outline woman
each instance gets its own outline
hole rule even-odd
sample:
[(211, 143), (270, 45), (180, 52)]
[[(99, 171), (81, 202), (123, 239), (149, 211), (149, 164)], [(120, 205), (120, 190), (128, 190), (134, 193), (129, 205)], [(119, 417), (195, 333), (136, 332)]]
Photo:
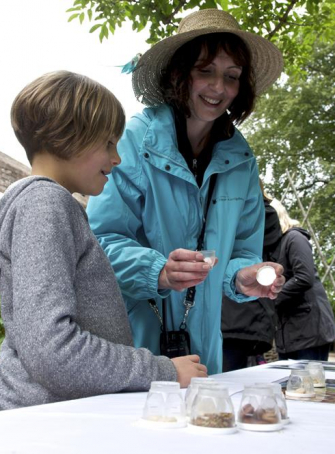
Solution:
[[(271, 43), (256, 35), (241, 31), (235, 19), (225, 12), (209, 8), (192, 14), (182, 20), (177, 34), (158, 43), (142, 56), (133, 74), (133, 86), (136, 97), (149, 107), (131, 119), (117, 148), (123, 162), (109, 180), (100, 196), (89, 201), (88, 214), (92, 228), (112, 264), (125, 299), (136, 346), (146, 346), (153, 352), (160, 353), (161, 316), (163, 299), (166, 330), (189, 332), (191, 351), (198, 354), (210, 373), (222, 372), (222, 346), (220, 319), (222, 291), (239, 303), (261, 296), (275, 298), (284, 281), (281, 266), (275, 265), (277, 276), (272, 286), (262, 288), (255, 279), (261, 261), (264, 224), (264, 210), (256, 163), (250, 148), (233, 123), (240, 123), (252, 112), (255, 96), (271, 85), (281, 73), (282, 59), (279, 51)], [(212, 270), (196, 249), (215, 249), (220, 264)], [(196, 286), (194, 302), (191, 294), (185, 290)], [(170, 339), (173, 344), (180, 333), (173, 333)]]
[(277, 210), (283, 234), (279, 249), (278, 263), (283, 264), (286, 282), (275, 303), (277, 318), (276, 345), (279, 355), (279, 359), (297, 359), (322, 360), (327, 361), (330, 347), (335, 338), (335, 330), (334, 315), (323, 286), (319, 278), (313, 259), (309, 232), (299, 227), (299, 222), (290, 218), (285, 208), (278, 200), (274, 199), (270, 204)]

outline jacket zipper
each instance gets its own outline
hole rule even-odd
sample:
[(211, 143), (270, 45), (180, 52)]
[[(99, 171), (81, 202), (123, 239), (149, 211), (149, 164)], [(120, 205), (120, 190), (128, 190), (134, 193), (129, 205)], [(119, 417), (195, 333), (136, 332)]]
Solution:
[(196, 180), (197, 180), (197, 159), (193, 159), (192, 164), (192, 171)]

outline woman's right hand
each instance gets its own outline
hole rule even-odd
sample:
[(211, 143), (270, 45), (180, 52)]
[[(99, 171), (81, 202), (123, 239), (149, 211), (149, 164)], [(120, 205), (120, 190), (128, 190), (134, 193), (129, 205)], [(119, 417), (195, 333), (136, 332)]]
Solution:
[(212, 266), (204, 262), (204, 258), (200, 252), (183, 249), (176, 249), (169, 254), (168, 260), (165, 265), (160, 274), (158, 284), (158, 289), (170, 289), (178, 291), (182, 291), (187, 288), (192, 287), (197, 285), (205, 280)]
[(207, 366), (200, 364), (200, 357), (197, 355), (189, 355), (171, 359), (177, 371), (177, 380), (180, 384), (180, 388), (186, 388), (190, 383), (192, 377), (207, 377)]

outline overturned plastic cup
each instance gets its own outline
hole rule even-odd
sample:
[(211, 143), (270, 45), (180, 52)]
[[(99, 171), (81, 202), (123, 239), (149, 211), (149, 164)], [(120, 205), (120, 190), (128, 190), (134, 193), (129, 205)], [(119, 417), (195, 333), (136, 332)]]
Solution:
[(198, 392), (192, 404), (191, 411), (189, 428), (194, 432), (206, 434), (230, 434), (237, 431), (235, 420), (235, 414), (233, 404), (230, 397), (228, 388), (223, 384), (217, 383), (208, 383), (199, 386)]
[(290, 397), (303, 398), (301, 399), (314, 397), (315, 395), (313, 380), (308, 370), (303, 370), (293, 369), (287, 383), (286, 390), (286, 396)]
[(273, 392), (281, 415), (281, 420), (282, 424), (288, 424), (290, 421), (288, 414), (288, 411), (285, 397), (280, 384), (278, 383), (255, 383), (255, 386), (259, 386), (262, 387), (266, 386), (270, 388)]
[(204, 258), (204, 262), (205, 262), (210, 265), (211, 268), (213, 268), (215, 264), (216, 257), (215, 252), (215, 250), (200, 250), (202, 251), (197, 251), (202, 254)]
[(190, 384), (187, 389), (185, 396), (186, 414), (189, 418), (191, 414), (191, 410), (193, 402), (198, 393), (199, 387), (202, 386), (210, 386), (217, 383), (218, 382), (209, 377), (192, 377), (191, 380)]
[(318, 362), (310, 361), (305, 366), (305, 370), (307, 370), (310, 374), (312, 378), (313, 382), (314, 388), (322, 388), (326, 387), (325, 377), (325, 373), (324, 368), (322, 364)]
[(272, 431), (281, 430), (283, 426), (281, 415), (274, 392), (274, 390), (265, 384), (266, 385), (245, 385), (238, 413), (238, 417), (237, 424), (240, 429), (254, 431)]
[(186, 425), (185, 403), (180, 388), (180, 384), (176, 382), (153, 381), (148, 393), (141, 421), (141, 424), (154, 428), (176, 428), (185, 427)]

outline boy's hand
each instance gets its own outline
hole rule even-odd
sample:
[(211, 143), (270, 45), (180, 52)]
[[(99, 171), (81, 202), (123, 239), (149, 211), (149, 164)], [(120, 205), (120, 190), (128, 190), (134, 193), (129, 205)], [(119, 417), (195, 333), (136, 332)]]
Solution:
[(200, 364), (200, 357), (197, 355), (187, 355), (189, 356), (184, 356), (171, 359), (177, 371), (177, 380), (180, 384), (181, 388), (186, 388), (189, 384), (192, 377), (207, 377), (207, 366)]

